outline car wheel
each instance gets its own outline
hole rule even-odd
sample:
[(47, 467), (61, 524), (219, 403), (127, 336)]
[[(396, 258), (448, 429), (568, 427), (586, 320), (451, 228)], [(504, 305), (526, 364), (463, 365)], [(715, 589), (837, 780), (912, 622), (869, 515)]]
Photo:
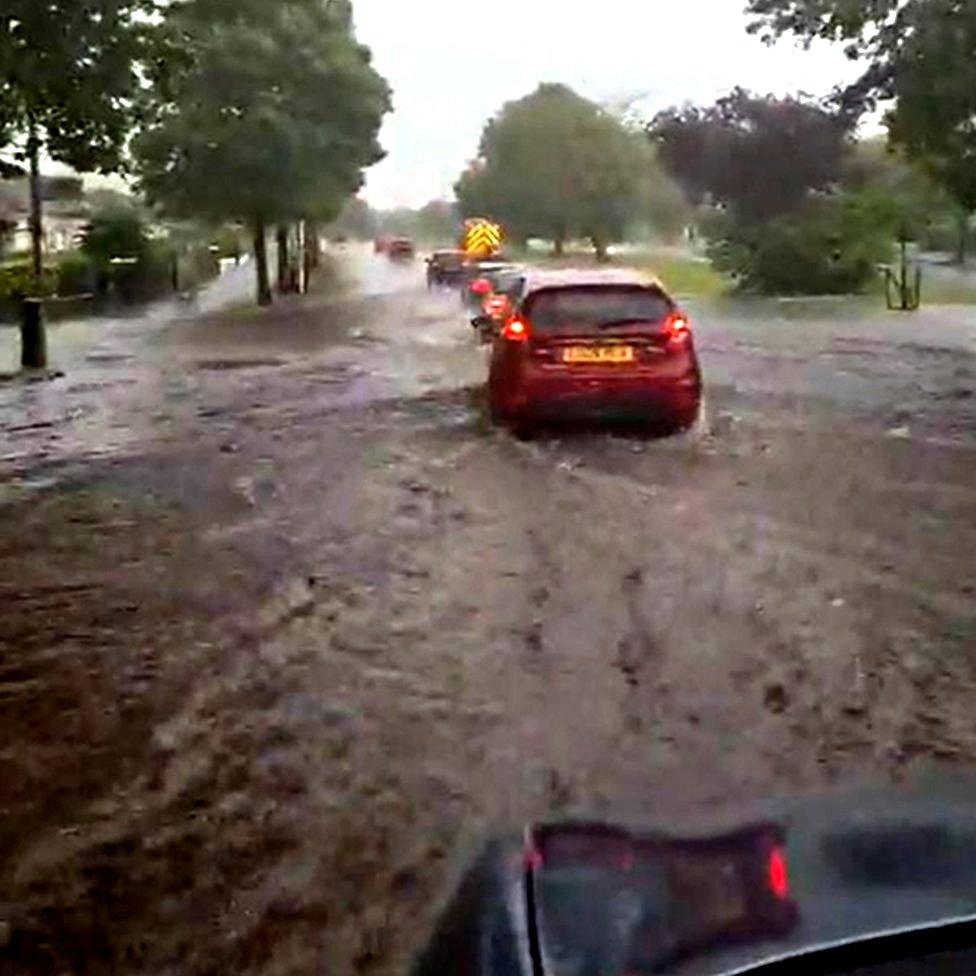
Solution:
[(535, 428), (526, 420), (519, 418), (509, 419), (508, 426), (511, 433), (517, 440), (524, 442), (531, 441), (535, 435)]
[(490, 420), (493, 425), (497, 427), (501, 427), (506, 425), (506, 419), (490, 390), (488, 391), (488, 411)]

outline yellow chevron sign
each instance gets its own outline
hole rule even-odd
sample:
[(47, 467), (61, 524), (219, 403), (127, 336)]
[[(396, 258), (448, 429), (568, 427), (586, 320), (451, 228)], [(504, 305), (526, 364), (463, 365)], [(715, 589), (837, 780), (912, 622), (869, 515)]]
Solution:
[(500, 248), (503, 238), (502, 228), (497, 224), (485, 218), (474, 218), (465, 222), (461, 245), (463, 250), (468, 254), (477, 255), (489, 255), (495, 252)]

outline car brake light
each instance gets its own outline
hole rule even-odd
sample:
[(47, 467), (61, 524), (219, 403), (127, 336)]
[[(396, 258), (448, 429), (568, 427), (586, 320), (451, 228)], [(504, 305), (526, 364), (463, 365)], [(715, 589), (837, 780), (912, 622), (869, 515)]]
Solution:
[(513, 341), (526, 341), (529, 337), (529, 332), (527, 324), (522, 320), (517, 318), (513, 318), (502, 328), (502, 336), (507, 339)]
[(780, 847), (773, 847), (769, 853), (767, 863), (767, 879), (770, 890), (778, 899), (785, 899), (788, 895), (788, 877), (785, 856)]
[(687, 334), (689, 330), (689, 322), (685, 316), (679, 313), (674, 313), (668, 319), (666, 324), (669, 332), (672, 337), (676, 337), (682, 335)]
[(664, 333), (668, 349), (677, 350), (684, 346), (690, 335), (690, 329), (688, 320), (681, 312), (674, 312), (665, 320)]
[(470, 290), (473, 294), (480, 295), (487, 295), (491, 290), (491, 282), (484, 278), (478, 278), (471, 282)]

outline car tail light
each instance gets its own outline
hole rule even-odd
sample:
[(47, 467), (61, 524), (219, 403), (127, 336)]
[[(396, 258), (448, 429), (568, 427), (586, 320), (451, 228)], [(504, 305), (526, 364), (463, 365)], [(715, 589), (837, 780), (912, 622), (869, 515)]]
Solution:
[(670, 315), (666, 321), (665, 326), (670, 338), (675, 338), (682, 337), (688, 334), (690, 329), (688, 320), (682, 313), (676, 312)]
[(490, 293), (492, 287), (490, 280), (483, 278), (479, 278), (472, 281), (470, 285), (470, 290), (473, 294), (480, 295), (486, 295)]
[(779, 899), (786, 899), (788, 895), (788, 878), (786, 862), (784, 854), (780, 847), (773, 847), (769, 852), (767, 862), (767, 882), (772, 893)]
[(674, 312), (665, 320), (664, 332), (668, 349), (676, 349), (684, 345), (690, 337), (690, 327), (687, 317), (679, 312)]
[(522, 319), (514, 318), (507, 322), (503, 328), (501, 333), (503, 337), (511, 341), (523, 342), (528, 340), (529, 336), (529, 329), (527, 324)]

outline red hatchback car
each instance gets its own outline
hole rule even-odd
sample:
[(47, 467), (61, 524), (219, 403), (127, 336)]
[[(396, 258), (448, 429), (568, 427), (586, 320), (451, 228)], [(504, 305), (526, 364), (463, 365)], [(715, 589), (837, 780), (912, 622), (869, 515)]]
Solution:
[(489, 401), (493, 419), (524, 435), (540, 424), (578, 420), (618, 420), (677, 429), (691, 426), (698, 416), (701, 399), (701, 375), (688, 320), (659, 282), (630, 272), (529, 272), (511, 314), (493, 342), (489, 380)]

